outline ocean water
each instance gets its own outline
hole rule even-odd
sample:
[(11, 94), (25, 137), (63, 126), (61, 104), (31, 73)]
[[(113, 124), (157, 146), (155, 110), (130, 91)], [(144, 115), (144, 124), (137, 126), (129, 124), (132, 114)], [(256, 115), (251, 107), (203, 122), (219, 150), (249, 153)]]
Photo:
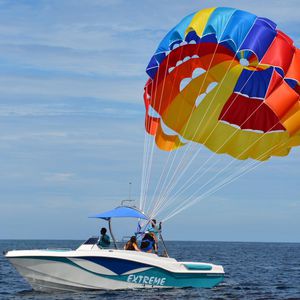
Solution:
[(76, 248), (82, 241), (25, 240), (21, 241), (11, 240), (0, 240), (0, 299), (12, 299), (37, 300), (56, 299), (60, 300), (75, 299), (155, 299), (238, 299), (287, 299), (291, 300), (300, 299), (300, 244), (286, 243), (249, 243), (227, 242), (166, 242), (171, 256), (179, 260), (210, 262), (223, 265), (226, 273), (223, 283), (212, 289), (199, 289), (193, 288), (157, 290), (159, 289), (115, 291), (69, 292), (41, 293), (33, 291), (27, 282), (19, 275), (2, 254), (3, 250), (17, 249), (51, 248), (55, 247), (64, 248)]

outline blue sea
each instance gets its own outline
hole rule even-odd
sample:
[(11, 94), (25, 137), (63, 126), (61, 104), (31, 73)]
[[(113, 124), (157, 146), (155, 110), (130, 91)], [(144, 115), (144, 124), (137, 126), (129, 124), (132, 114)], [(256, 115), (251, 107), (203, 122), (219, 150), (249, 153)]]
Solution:
[(155, 289), (147, 290), (99, 291), (74, 293), (68, 292), (42, 293), (33, 291), (29, 285), (20, 276), (4, 257), (1, 251), (12, 249), (18, 249), (51, 248), (55, 247), (64, 248), (75, 248), (80, 245), (81, 241), (41, 240), (0, 240), (0, 299), (11, 299), (36, 300), (57, 299), (61, 300), (70, 299), (147, 299), (153, 300), (158, 299), (241, 299), (287, 299), (291, 300), (300, 299), (300, 243), (253, 243), (231, 242), (166, 242), (171, 256), (179, 260), (209, 262), (223, 265), (226, 273), (225, 280), (218, 286), (212, 289), (199, 289), (193, 288), (159, 290)]

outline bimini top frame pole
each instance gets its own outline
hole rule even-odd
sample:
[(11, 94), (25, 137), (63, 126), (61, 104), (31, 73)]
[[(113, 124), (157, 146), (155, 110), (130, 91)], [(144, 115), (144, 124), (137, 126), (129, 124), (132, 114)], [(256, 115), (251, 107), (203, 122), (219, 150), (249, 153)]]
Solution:
[(111, 224), (111, 219), (108, 220), (109, 230), (110, 234), (113, 240), (114, 245), (115, 249), (118, 249), (117, 245), (116, 240), (113, 234)]

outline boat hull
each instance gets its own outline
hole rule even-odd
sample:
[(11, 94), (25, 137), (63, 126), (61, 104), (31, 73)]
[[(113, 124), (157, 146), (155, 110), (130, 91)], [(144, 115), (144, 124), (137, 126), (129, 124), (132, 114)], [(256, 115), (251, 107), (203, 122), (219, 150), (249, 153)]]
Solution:
[(31, 285), (35, 290), (89, 290), (108, 289), (112, 290), (123, 289), (148, 288), (195, 287), (212, 288), (223, 280), (224, 272), (222, 267), (210, 264), (188, 263), (177, 262), (176, 260), (167, 258), (161, 258), (153, 254), (139, 253), (130, 253), (128, 256), (128, 251), (117, 251), (111, 252), (99, 251), (95, 254), (89, 253), (80, 253), (80, 251), (70, 251), (66, 253), (49, 253), (49, 251), (27, 251), (26, 255), (17, 251), (8, 252), (6, 256), (18, 271)]

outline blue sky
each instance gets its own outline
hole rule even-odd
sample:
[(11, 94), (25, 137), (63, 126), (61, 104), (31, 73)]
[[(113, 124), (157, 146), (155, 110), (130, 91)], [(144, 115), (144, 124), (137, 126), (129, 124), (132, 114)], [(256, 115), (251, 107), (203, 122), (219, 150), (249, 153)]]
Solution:
[[(163, 35), (184, 16), (199, 9), (216, 5), (237, 7), (271, 19), (300, 46), (300, 25), (297, 1), (120, 1), (116, 0), (62, 1), (16, 1), (8, 0), (0, 3), (0, 238), (63, 238), (82, 239), (97, 232), (100, 222), (86, 218), (91, 214), (116, 206), (128, 193), (128, 181), (133, 182), (133, 194), (136, 199), (139, 195), (142, 169), (144, 138), (144, 110), (142, 96), (144, 84), (147, 78), (144, 68)], [(299, 149), (294, 149), (288, 157), (281, 159), (274, 159), (178, 215), (164, 224), (166, 239), (245, 241), (291, 241), (300, 242), (300, 230)], [(161, 167), (164, 157), (155, 152), (152, 178), (157, 179), (161, 173)], [(208, 155), (205, 150), (194, 163), (194, 169), (201, 165), (202, 159)], [(220, 158), (222, 166), (227, 158)], [(121, 227), (129, 230), (127, 223)]]

